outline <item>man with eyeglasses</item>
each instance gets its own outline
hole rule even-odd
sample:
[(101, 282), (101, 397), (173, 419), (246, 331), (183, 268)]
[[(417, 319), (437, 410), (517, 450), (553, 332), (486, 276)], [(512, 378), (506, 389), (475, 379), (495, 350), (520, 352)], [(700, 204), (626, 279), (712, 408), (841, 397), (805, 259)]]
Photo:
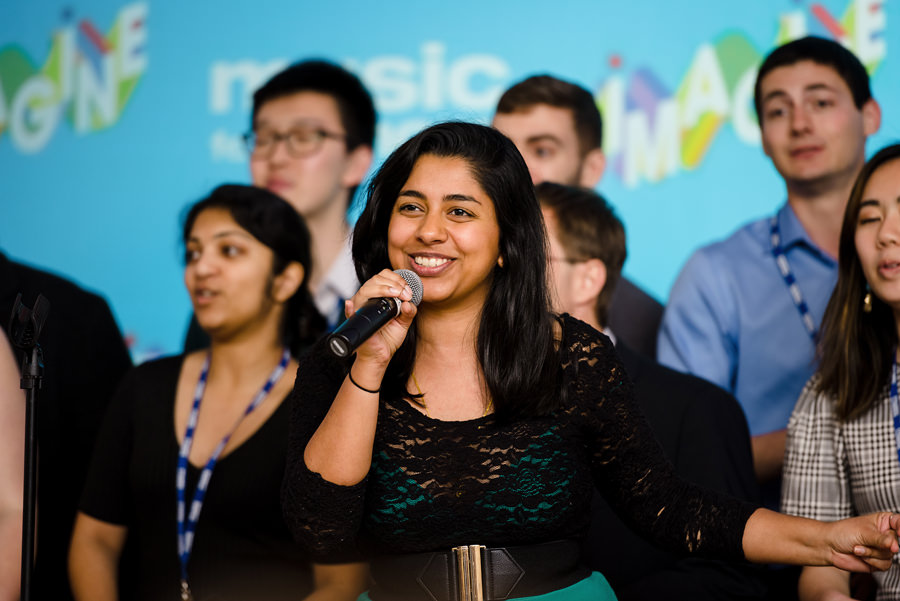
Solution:
[(325, 61), (312, 60), (297, 63), (278, 73), (256, 91), (253, 97), (252, 130), (246, 137), (250, 154), (250, 170), (254, 185), (269, 189), (291, 203), (305, 220), (311, 234), (313, 265), (310, 286), (317, 307), (332, 327), (343, 317), (343, 300), (353, 295), (358, 287), (349, 246), (350, 229), (346, 217), (347, 209), (372, 162), (376, 114), (371, 96), (358, 78), (343, 68)]
[[(277, 73), (254, 93), (251, 129), (244, 137), (249, 153), (252, 182), (277, 194), (290, 203), (305, 220), (311, 234), (312, 270), (309, 283), (316, 307), (332, 328), (343, 318), (343, 301), (355, 293), (358, 287), (350, 249), (350, 227), (347, 221), (347, 211), (372, 162), (376, 115), (371, 95), (356, 76), (339, 66), (322, 60), (308, 60), (296, 63)], [(185, 351), (201, 348), (209, 344), (205, 334), (193, 319), (185, 343)]]

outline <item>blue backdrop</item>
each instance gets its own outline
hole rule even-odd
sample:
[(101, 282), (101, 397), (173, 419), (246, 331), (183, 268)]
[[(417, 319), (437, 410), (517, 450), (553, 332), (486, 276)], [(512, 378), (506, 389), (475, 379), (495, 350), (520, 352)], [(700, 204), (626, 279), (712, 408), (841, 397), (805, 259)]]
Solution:
[(373, 91), (379, 113), (377, 154), (382, 159), (395, 145), (428, 123), (453, 117), (488, 123), (500, 92), (530, 73), (547, 72), (576, 81), (594, 91), (606, 117), (605, 149), (611, 165), (598, 189), (615, 205), (627, 228), (629, 251), (626, 273), (662, 301), (688, 254), (699, 245), (722, 237), (749, 219), (771, 213), (784, 199), (783, 186), (760, 149), (752, 102), (752, 84), (758, 62), (774, 45), (809, 32), (840, 40), (856, 52), (873, 74), (873, 91), (885, 112), (881, 132), (869, 142), (869, 152), (900, 137), (899, 5), (876, 0), (773, 0), (737, 3), (593, 0), (493, 2), (463, 0), (441, 5), (409, 1), (318, 3), (272, 0), (187, 3), (168, 1), (83, 0), (65, 2), (7, 2), (0, 10), (0, 248), (9, 256), (68, 276), (107, 297), (137, 359), (179, 350), (190, 306), (182, 285), (178, 228), (183, 207), (224, 181), (248, 182), (247, 159), (239, 140), (248, 125), (249, 96), (257, 85), (290, 61), (311, 56), (331, 58), (356, 71)]

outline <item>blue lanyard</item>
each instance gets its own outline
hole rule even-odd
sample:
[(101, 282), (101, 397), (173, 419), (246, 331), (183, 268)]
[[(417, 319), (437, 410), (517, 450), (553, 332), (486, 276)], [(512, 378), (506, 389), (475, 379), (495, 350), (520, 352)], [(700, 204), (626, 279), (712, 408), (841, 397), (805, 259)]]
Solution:
[(198, 418), (199, 410), (206, 386), (210, 363), (210, 353), (206, 358), (201, 371), (195, 391), (194, 399), (184, 438), (180, 447), (176, 475), (178, 552), (181, 568), (181, 597), (183, 601), (189, 601), (193, 598), (188, 584), (187, 565), (191, 553), (195, 528), (201, 511), (206, 490), (214, 468), (220, 455), (234, 432), (245, 417), (255, 410), (282, 376), (290, 359), (289, 349), (284, 349), (281, 360), (272, 372), (266, 382), (234, 425), (217, 446), (202, 471), (197, 484), (187, 521), (185, 521), (185, 494), (188, 459)]
[(800, 290), (781, 243), (780, 229), (776, 215), (770, 219), (770, 235), (771, 251), (773, 256), (803, 323), (811, 339), (815, 343), (818, 331), (808, 306)]
[(898, 349), (894, 348), (893, 361), (890, 390), (890, 395), (889, 399), (892, 412), (895, 444), (897, 448), (898, 460), (900, 460), (900, 397), (898, 397), (898, 366), (896, 358)]

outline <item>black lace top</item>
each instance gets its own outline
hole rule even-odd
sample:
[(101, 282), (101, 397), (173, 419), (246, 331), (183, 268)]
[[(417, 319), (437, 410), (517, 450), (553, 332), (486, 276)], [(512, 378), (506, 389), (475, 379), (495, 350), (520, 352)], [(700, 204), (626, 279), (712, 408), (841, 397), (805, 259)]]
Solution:
[(347, 364), (331, 357), (322, 343), (301, 361), (292, 398), (291, 436), (282, 500), (287, 522), (295, 536), (321, 560), (339, 561), (355, 557), (358, 550), (367, 555), (446, 550), (460, 544), (509, 546), (584, 536), (589, 520), (593, 484), (634, 529), (668, 549), (741, 559), (743, 528), (754, 507), (677, 479), (635, 402), (628, 380), (608, 338), (583, 323), (564, 315), (561, 352), (568, 399), (554, 414), (498, 425), (492, 416), (461, 422), (439, 421), (422, 414), (403, 399), (381, 398), (371, 469), (366, 479), (354, 486), (334, 485), (307, 469), (302, 456), (307, 442), (326, 413), (346, 374)]

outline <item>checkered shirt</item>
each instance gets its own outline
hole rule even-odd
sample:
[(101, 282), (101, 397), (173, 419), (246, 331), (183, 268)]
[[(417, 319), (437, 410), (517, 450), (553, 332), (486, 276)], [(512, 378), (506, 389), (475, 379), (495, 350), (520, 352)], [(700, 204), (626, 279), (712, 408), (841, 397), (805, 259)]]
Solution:
[[(784, 513), (828, 521), (879, 511), (900, 511), (900, 463), (895, 445), (888, 387), (884, 389), (879, 399), (871, 409), (854, 420), (842, 423), (835, 415), (833, 399), (814, 390), (818, 377), (814, 376), (806, 385), (794, 409), (788, 425), (781, 503), (781, 509)], [(879, 586), (877, 600), (900, 599), (900, 559), (896, 554), (889, 571), (874, 574)]]

